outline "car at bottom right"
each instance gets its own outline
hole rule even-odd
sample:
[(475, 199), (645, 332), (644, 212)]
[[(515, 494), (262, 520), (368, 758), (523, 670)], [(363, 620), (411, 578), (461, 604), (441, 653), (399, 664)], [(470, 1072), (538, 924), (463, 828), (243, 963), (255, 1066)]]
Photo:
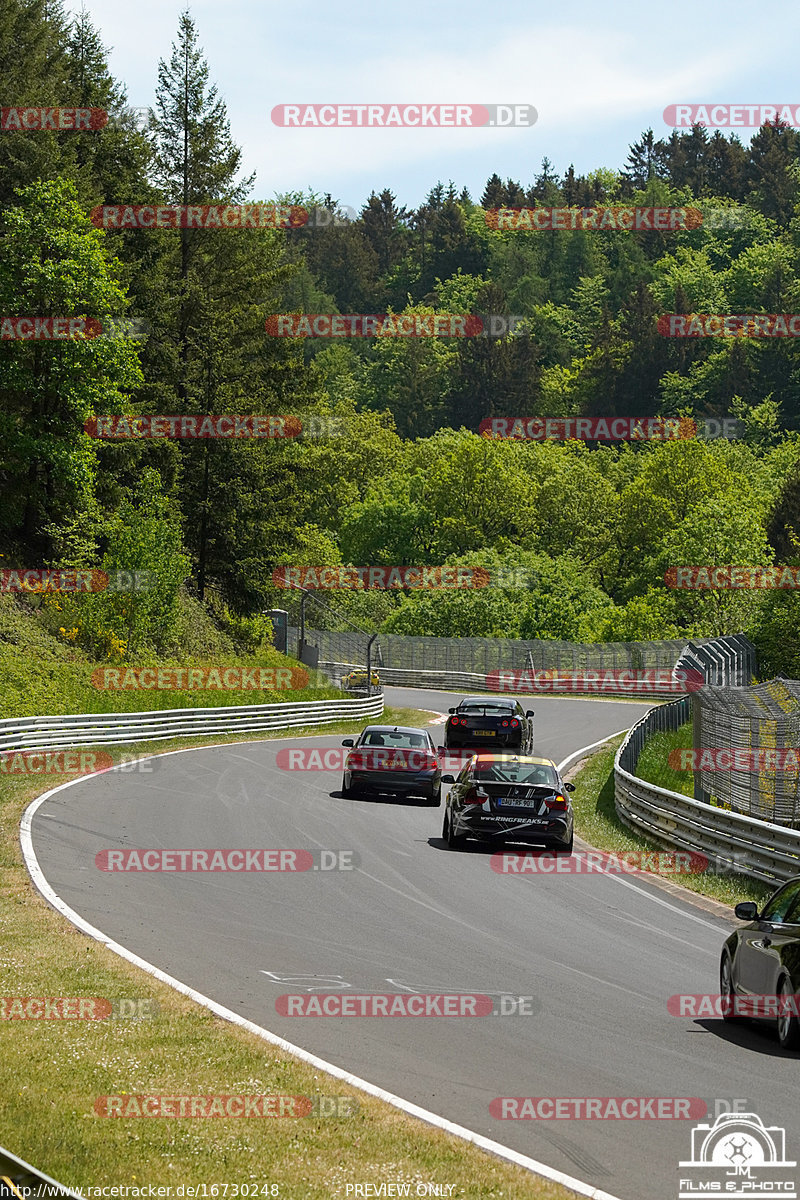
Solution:
[[(720, 985), (723, 1019), (733, 1023), (747, 1018), (737, 1014), (736, 998), (776, 997), (777, 1003), (769, 1008), (772, 1014), (767, 1018), (776, 1022), (778, 1039), (783, 1049), (800, 1050), (800, 1021), (798, 1017), (800, 982), (800, 876), (795, 876), (777, 889), (759, 911), (758, 904), (749, 901), (737, 904), (734, 911), (737, 918), (748, 923), (733, 932), (725, 942), (720, 963)], [(753, 1006), (757, 1014), (767, 1007)], [(747, 1005), (741, 1004), (737, 1008), (748, 1011)]]

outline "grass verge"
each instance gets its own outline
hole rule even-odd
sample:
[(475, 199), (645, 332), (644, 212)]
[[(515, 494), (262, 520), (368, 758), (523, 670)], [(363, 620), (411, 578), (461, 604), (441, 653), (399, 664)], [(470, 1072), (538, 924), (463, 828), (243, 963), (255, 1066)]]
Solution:
[[(149, 1020), (1, 1020), (0, 1144), (69, 1187), (172, 1185), (220, 1185), (216, 1195), (234, 1197), (246, 1183), (249, 1193), (298, 1200), (346, 1197), (347, 1183), (407, 1183), (413, 1196), (418, 1184), (450, 1185), (450, 1197), (568, 1200), (575, 1194), (418, 1121), (323, 1074), (256, 1037), (220, 1019), (79, 933), (34, 891), (22, 859), (17, 830), (23, 809), (43, 789), (41, 778), (0, 776), (0, 918), (3, 928), (0, 973), (3, 997), (151, 997), (158, 1003), (158, 1016)], [(110, 1119), (94, 1114), (96, 1097), (121, 1094), (348, 1096), (358, 1100), (355, 1116), (283, 1119)], [(116, 761), (169, 750), (244, 740), (233, 736), (177, 739), (123, 747), (104, 747)], [(364, 721), (290, 731), (292, 735), (357, 733)], [(430, 714), (391, 708), (383, 718), (397, 724), (425, 724)], [(287, 737), (287, 730), (244, 736), (247, 742)], [(47, 776), (48, 790), (71, 777)]]

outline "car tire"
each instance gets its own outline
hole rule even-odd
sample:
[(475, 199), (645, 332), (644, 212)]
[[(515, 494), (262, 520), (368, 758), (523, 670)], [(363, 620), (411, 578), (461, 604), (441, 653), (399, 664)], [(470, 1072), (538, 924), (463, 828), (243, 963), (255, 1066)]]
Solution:
[(776, 1025), (779, 1043), (784, 1050), (800, 1050), (800, 1022), (796, 1009), (797, 1003), (794, 990), (788, 976), (784, 976), (779, 983), (777, 992), (779, 999), (791, 1000), (795, 1011), (778, 1016)]
[(446, 842), (449, 849), (460, 849), (466, 844), (467, 838), (463, 835), (454, 835), (452, 831), (449, 810), (446, 808), (443, 822), (442, 837)]
[(554, 853), (558, 856), (568, 857), (573, 854), (574, 834), (572, 834), (568, 843), (554, 847)]
[(727, 950), (723, 954), (720, 964), (720, 991), (722, 1014), (723, 1021), (734, 1024), (742, 1022), (742, 1018), (734, 1013), (734, 1006), (736, 995), (733, 985), (732, 975), (733, 971), (730, 955)]
[(342, 779), (341, 792), (342, 796), (346, 798), (350, 798), (354, 797), (355, 793), (354, 788), (346, 786), (345, 779), (344, 775)]
[(437, 789), (428, 793), (426, 799), (428, 806), (435, 807), (439, 807), (441, 804), (441, 795), (442, 791), (440, 783)]

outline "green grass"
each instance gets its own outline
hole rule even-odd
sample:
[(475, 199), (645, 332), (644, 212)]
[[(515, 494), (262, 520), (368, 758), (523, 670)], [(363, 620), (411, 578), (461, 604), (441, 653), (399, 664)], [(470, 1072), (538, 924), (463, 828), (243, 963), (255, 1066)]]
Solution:
[[(620, 854), (632, 851), (663, 849), (654, 843), (639, 836), (622, 823), (615, 812), (613, 764), (615, 753), (625, 736), (620, 735), (605, 747), (593, 754), (574, 779), (576, 788), (573, 798), (576, 831), (579, 836), (599, 850)], [(663, 870), (662, 877), (689, 890), (729, 905), (745, 900), (763, 901), (774, 889), (758, 881), (737, 875), (715, 875), (708, 873), (676, 874)], [(655, 762), (662, 762), (663, 754), (655, 751)]]
[(645, 780), (657, 786), (694, 798), (693, 772), (677, 770), (669, 765), (668, 759), (671, 751), (677, 749), (691, 749), (693, 742), (693, 728), (691, 722), (687, 722), (676, 731), (661, 732), (648, 739), (638, 760), (635, 774)]

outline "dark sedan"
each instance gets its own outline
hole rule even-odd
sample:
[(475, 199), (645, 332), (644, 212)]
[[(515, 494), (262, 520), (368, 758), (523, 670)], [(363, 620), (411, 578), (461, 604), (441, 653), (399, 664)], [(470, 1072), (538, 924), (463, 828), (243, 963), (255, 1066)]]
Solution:
[(435, 745), (426, 730), (409, 727), (373, 725), (365, 728), (357, 740), (345, 739), (341, 745), (352, 748), (345, 761), (341, 793), (347, 798), (364, 792), (385, 793), (423, 796), (431, 806), (439, 806), (441, 799), (441, 771)]
[(469, 837), (499, 845), (509, 841), (552, 847), (557, 854), (572, 854), (574, 818), (568, 793), (574, 791), (574, 785), (563, 781), (554, 762), (548, 759), (524, 755), (477, 753), (468, 761), (455, 781), (451, 775), (442, 775), (442, 782), (454, 784), (447, 796), (442, 835), (450, 848), (462, 847)]
[[(800, 984), (800, 875), (781, 885), (766, 902), (760, 912), (754, 902), (737, 903), (734, 911), (737, 918), (748, 923), (731, 934), (725, 943), (720, 964), (720, 991), (723, 998), (723, 1017), (729, 1021), (742, 1020), (741, 1012), (776, 1020), (779, 1042), (786, 1049), (800, 1049), (800, 1026), (797, 1007)], [(774, 997), (774, 1004), (764, 1003)]]
[(524, 711), (519, 702), (512, 699), (480, 696), (471, 696), (461, 701), (457, 707), (449, 709), (449, 717), (445, 726), (445, 749), (470, 747), (492, 749), (497, 746), (524, 754), (532, 753), (534, 741), (533, 724), (533, 710)]

